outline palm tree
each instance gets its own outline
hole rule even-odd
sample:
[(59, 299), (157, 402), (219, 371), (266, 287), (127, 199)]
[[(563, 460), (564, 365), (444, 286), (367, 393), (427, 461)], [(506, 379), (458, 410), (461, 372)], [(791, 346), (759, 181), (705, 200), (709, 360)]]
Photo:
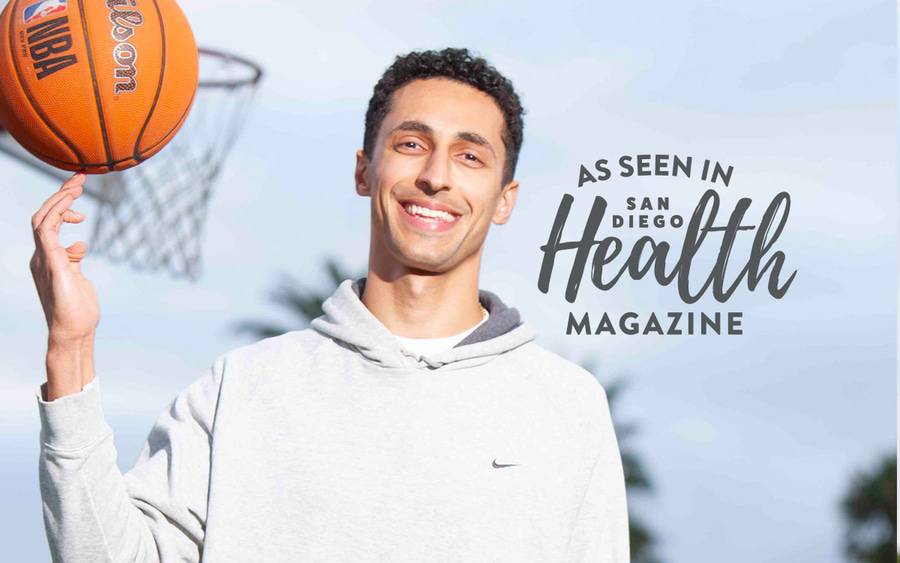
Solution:
[(341, 282), (347, 279), (357, 279), (365, 275), (364, 271), (355, 275), (341, 265), (333, 258), (325, 258), (325, 269), (328, 276), (331, 290), (327, 288), (321, 291), (303, 288), (301, 284), (289, 274), (282, 274), (282, 279), (278, 286), (269, 293), (269, 300), (289, 314), (296, 318), (296, 326), (285, 326), (273, 321), (247, 320), (236, 323), (232, 329), (239, 334), (247, 334), (256, 339), (267, 338), (302, 328), (315, 318), (322, 314), (322, 306), (325, 300)]
[[(284, 274), (279, 285), (269, 293), (269, 300), (296, 319), (296, 325), (287, 326), (271, 321), (247, 320), (234, 324), (235, 332), (247, 334), (256, 339), (266, 338), (301, 328), (322, 314), (322, 303), (343, 280), (363, 277), (365, 272), (354, 275), (332, 258), (325, 260), (325, 267), (331, 286), (320, 291), (305, 288), (290, 275)], [(630, 446), (630, 437), (636, 432), (636, 426), (633, 422), (614, 423), (625, 475), (627, 492), (649, 492), (654, 489), (640, 457)], [(629, 524), (632, 563), (660, 563), (650, 551), (657, 541), (652, 532), (629, 510)], [(615, 405), (627, 382), (621, 377), (604, 385), (612, 414), (615, 410)], [(582, 365), (593, 374), (593, 361), (586, 361)]]
[(841, 502), (841, 508), (847, 524), (844, 541), (846, 553), (851, 560), (863, 563), (891, 563), (897, 557), (897, 452), (889, 452), (882, 455), (868, 471), (857, 472), (853, 477), (848, 490)]
[[(623, 392), (630, 382), (625, 377), (620, 376), (603, 384), (607, 397), (622, 460), (628, 497), (631, 498), (633, 493), (648, 494), (654, 492), (654, 486), (643, 461), (632, 445), (632, 438), (637, 432), (638, 425), (632, 421), (620, 421), (616, 414), (616, 407)], [(659, 563), (659, 559), (654, 555), (653, 550), (658, 541), (655, 535), (646, 524), (629, 509), (629, 526), (631, 557), (632, 563)], [(596, 376), (594, 359), (588, 359), (581, 362), (582, 367)]]

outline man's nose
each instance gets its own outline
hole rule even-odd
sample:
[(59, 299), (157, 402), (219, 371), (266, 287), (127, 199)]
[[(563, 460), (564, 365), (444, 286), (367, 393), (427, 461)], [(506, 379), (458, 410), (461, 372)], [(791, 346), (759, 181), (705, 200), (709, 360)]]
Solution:
[(439, 191), (446, 188), (449, 188), (451, 179), (450, 160), (447, 155), (439, 151), (433, 151), (429, 156), (424, 166), (420, 172), (416, 182), (419, 188), (428, 191)]

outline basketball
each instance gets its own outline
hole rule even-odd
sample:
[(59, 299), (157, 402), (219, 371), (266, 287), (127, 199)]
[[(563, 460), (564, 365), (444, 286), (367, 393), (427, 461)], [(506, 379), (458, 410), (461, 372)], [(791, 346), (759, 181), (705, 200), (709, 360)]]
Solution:
[(198, 51), (191, 28), (183, 12), (173, 0), (10, 0), (0, 15), (0, 123), (24, 148), (48, 164), (68, 171), (85, 170), (93, 175), (130, 168), (155, 155), (174, 137), (188, 116), (198, 85)]

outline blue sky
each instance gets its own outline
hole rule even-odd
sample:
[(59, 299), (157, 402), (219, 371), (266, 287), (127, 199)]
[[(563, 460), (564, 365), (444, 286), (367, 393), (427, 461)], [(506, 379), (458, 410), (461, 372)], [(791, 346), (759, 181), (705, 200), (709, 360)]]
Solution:
[[(372, 86), (395, 55), (417, 49), (464, 45), (482, 54), (513, 80), (528, 112), (519, 167), (520, 197), (511, 223), (491, 230), (483, 262), (481, 286), (496, 292), (540, 329), (539, 342), (576, 361), (595, 358), (601, 382), (625, 375), (632, 380), (616, 415), (641, 424), (633, 445), (644, 457), (658, 490), (632, 505), (660, 536), (659, 553), (669, 562), (759, 561), (828, 563), (842, 561), (837, 503), (853, 472), (896, 444), (896, 5), (888, 2), (759, 2), (730, 6), (698, 1), (665, 4), (547, 3), (300, 3), (257, 0), (183, 0), (199, 44), (231, 50), (257, 60), (268, 71), (250, 118), (221, 176), (211, 202), (204, 242), (204, 275), (197, 285), (88, 258), (83, 269), (97, 287), (102, 311), (95, 358), (108, 419), (116, 433), (120, 468), (130, 468), (151, 425), (169, 401), (224, 351), (248, 342), (227, 330), (233, 321), (260, 316), (280, 318), (264, 298), (281, 272), (322, 283), (321, 258), (335, 254), (351, 267), (364, 268), (367, 253), (369, 200), (356, 196), (352, 181), (354, 152), (361, 145), (363, 117)], [(537, 290), (541, 251), (562, 193), (576, 195), (568, 239), (577, 235), (594, 195), (603, 195), (617, 211), (626, 195), (669, 195), (674, 212), (689, 215), (706, 185), (696, 180), (634, 178), (576, 190), (579, 164), (637, 153), (677, 153), (734, 165), (734, 181), (722, 191), (721, 225), (739, 197), (753, 198), (747, 223), (757, 223), (767, 202), (782, 189), (791, 193), (791, 215), (777, 245), (798, 277), (783, 300), (743, 289), (724, 305), (707, 296), (692, 306), (681, 303), (673, 287), (626, 279), (609, 292), (596, 291), (586, 278), (576, 303), (567, 304), (562, 295), (571, 258), (560, 258), (547, 295)], [(0, 157), (7, 198), (0, 211), (3, 353), (0, 358), (0, 446), (2, 452), (0, 539), (17, 561), (47, 561), (37, 484), (38, 416), (32, 389), (43, 380), (44, 320), (27, 266), (33, 248), (29, 217), (57, 185), (36, 173)], [(566, 310), (625, 312), (742, 310), (744, 336), (567, 336), (563, 334)], [(93, 205), (79, 202), (87, 224), (64, 229), (64, 242), (89, 238)], [(734, 250), (733, 264), (748, 250), (744, 240)]]

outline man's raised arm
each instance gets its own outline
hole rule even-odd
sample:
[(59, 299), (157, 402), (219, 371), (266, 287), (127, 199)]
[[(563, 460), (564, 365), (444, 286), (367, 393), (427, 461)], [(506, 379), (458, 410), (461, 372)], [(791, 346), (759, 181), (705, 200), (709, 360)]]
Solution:
[(93, 373), (93, 346), (95, 330), (99, 322), (99, 306), (92, 285), (80, 272), (80, 263), (88, 247), (80, 241), (64, 249), (58, 242), (58, 232), (63, 222), (79, 223), (85, 217), (68, 207), (83, 191), (84, 174), (76, 174), (45, 202), (32, 219), (36, 250), (31, 261), (31, 269), (48, 325), (47, 381), (35, 390), (41, 421), (40, 485), (46, 531), (53, 562), (128, 562), (199, 561), (205, 533), (212, 427), (225, 359), (220, 357), (206, 373), (176, 397), (152, 428), (134, 468), (123, 476), (118, 468), (112, 430), (103, 416), (99, 380)]

